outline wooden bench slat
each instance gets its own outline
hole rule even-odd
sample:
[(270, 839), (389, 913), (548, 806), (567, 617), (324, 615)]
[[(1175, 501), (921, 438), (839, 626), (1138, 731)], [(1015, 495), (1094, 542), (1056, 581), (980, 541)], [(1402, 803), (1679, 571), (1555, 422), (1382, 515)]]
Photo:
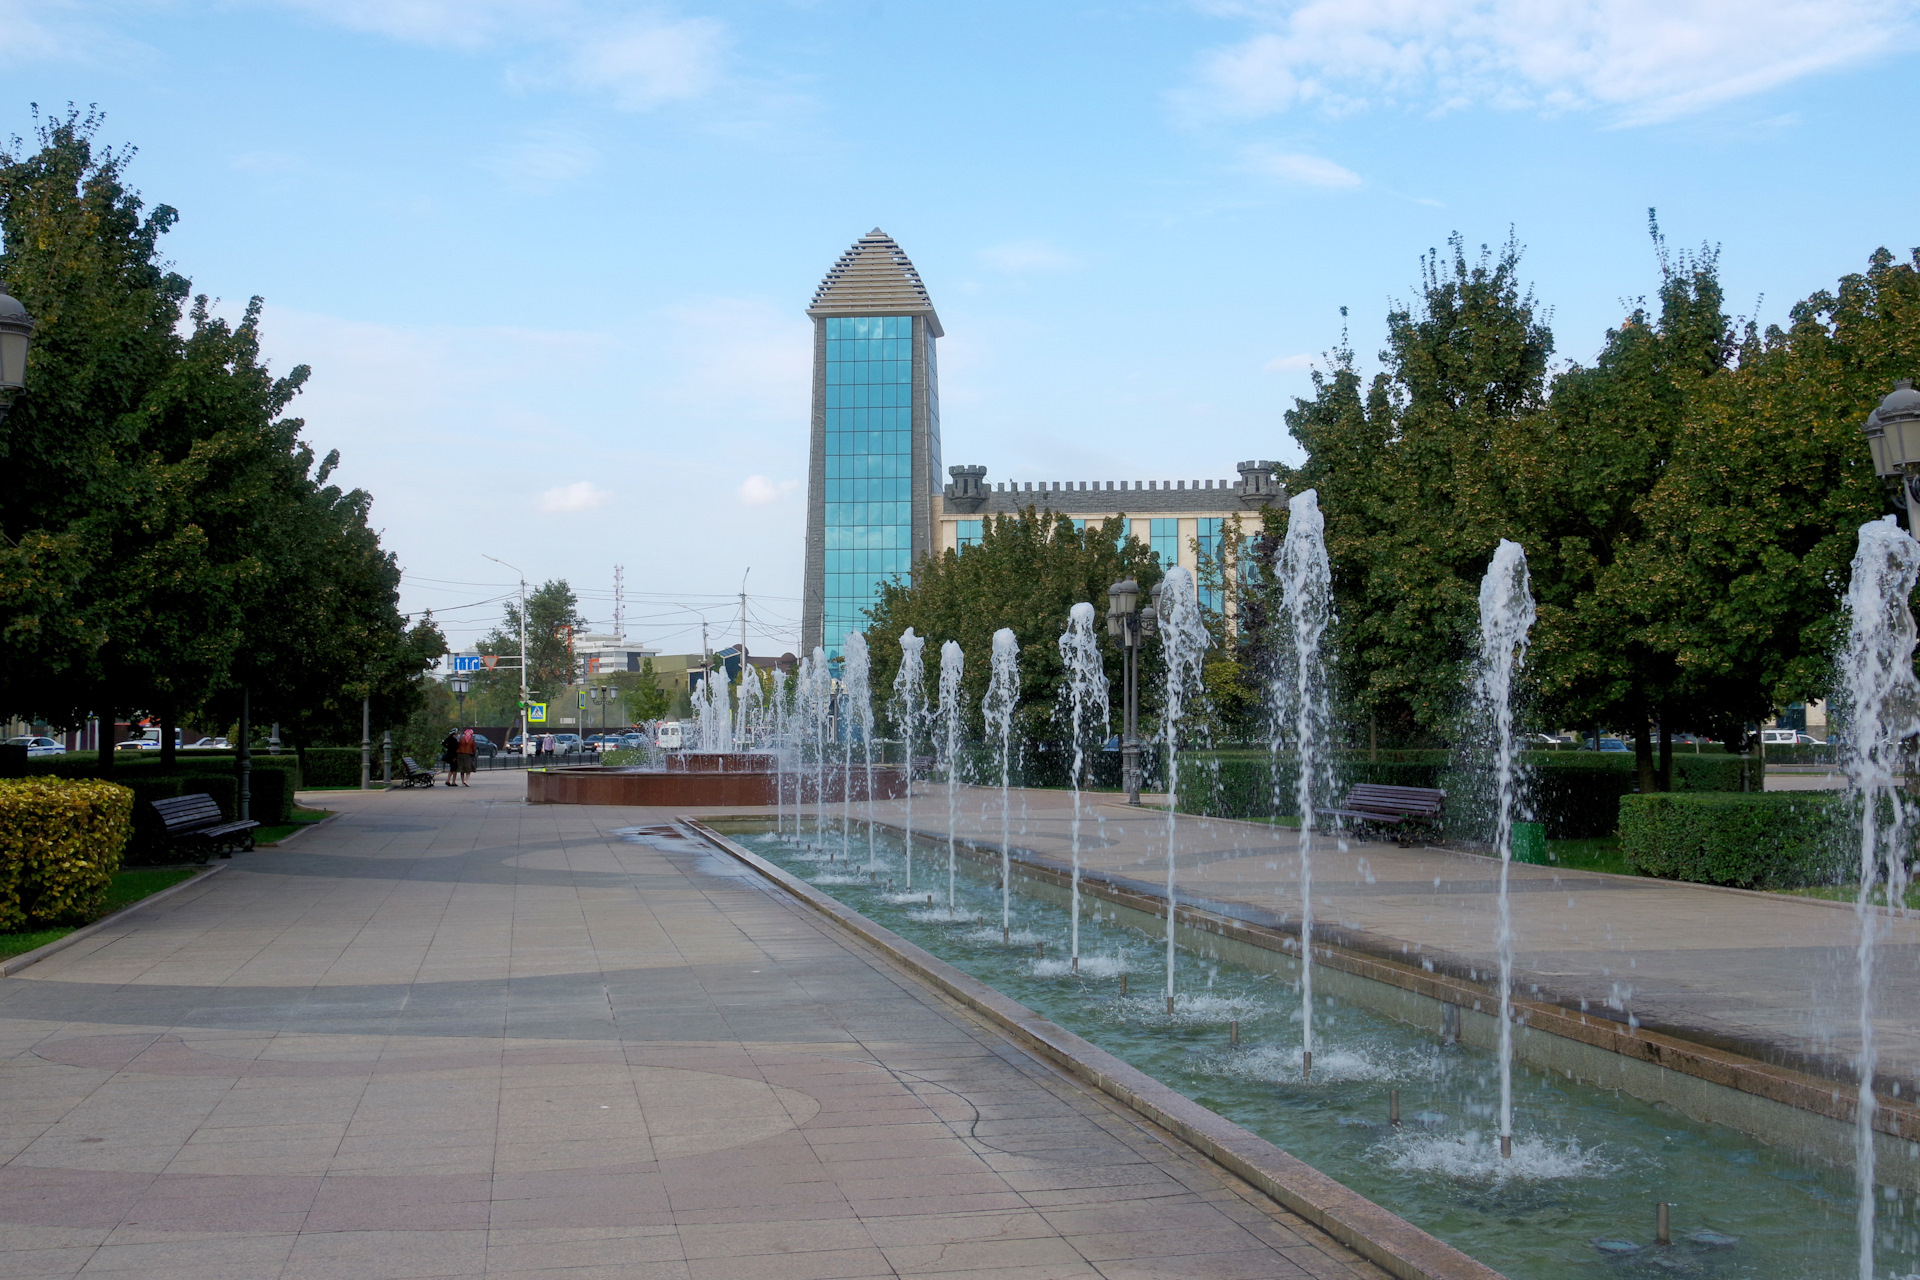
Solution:
[(1384, 784), (1355, 784), (1350, 787), (1341, 808), (1316, 809), (1316, 813), (1327, 817), (1349, 819), (1356, 822), (1395, 827), (1401, 829), (1400, 842), (1406, 844), (1405, 828), (1416, 821), (1426, 825), (1436, 821), (1443, 812), (1445, 793), (1440, 789), (1396, 786)]

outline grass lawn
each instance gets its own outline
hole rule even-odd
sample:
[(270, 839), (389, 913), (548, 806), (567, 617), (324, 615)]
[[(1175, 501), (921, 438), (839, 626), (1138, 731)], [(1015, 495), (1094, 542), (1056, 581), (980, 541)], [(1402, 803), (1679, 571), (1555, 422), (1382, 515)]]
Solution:
[[(155, 868), (123, 871), (115, 874), (101, 916), (109, 914), (129, 904), (187, 879), (196, 873), (192, 868)], [(73, 932), (73, 926), (21, 933), (0, 934), (0, 959), (6, 959), (26, 953)]]
[(1630, 875), (1634, 873), (1621, 850), (1618, 837), (1609, 836), (1597, 838), (1554, 840), (1546, 841), (1549, 864), (1566, 869)]
[(288, 823), (261, 827), (255, 831), (255, 844), (264, 844), (280, 840), (304, 827), (323, 820), (331, 815), (331, 811), (310, 809), (294, 806)]

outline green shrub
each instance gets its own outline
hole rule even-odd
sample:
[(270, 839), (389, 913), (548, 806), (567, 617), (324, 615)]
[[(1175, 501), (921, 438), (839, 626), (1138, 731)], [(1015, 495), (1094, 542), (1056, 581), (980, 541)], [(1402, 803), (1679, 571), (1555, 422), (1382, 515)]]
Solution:
[(100, 914), (129, 836), (133, 797), (127, 788), (97, 781), (34, 778), (0, 781), (0, 933), (82, 924)]
[[(95, 753), (73, 753), (63, 756), (37, 758), (30, 762), (28, 777), (101, 778), (134, 788), (140, 799), (152, 798), (139, 789), (164, 778), (235, 780), (237, 761), (233, 752), (180, 753), (172, 767), (166, 766), (155, 753), (126, 753), (117, 754), (110, 774), (103, 772)], [(251, 817), (267, 825), (287, 822), (293, 805), (293, 793), (299, 784), (298, 762), (291, 753), (275, 756), (255, 753), (250, 760)], [(154, 795), (182, 794), (179, 789), (169, 791), (162, 787)], [(184, 789), (188, 792), (209, 788), (186, 784)]]
[[(360, 748), (328, 747), (308, 747), (302, 751), (301, 786), (310, 788), (319, 787), (357, 787), (360, 781), (361, 755)], [(376, 777), (379, 766), (377, 751), (373, 763)], [(423, 759), (421, 763), (427, 766), (430, 762)]]
[(1673, 792), (1621, 797), (1619, 827), (1622, 851), (1636, 874), (1743, 888), (1797, 887), (1833, 882), (1845, 872), (1845, 856), (1836, 832), (1836, 820), (1844, 814), (1844, 802), (1832, 794), (1812, 792), (1726, 794)]

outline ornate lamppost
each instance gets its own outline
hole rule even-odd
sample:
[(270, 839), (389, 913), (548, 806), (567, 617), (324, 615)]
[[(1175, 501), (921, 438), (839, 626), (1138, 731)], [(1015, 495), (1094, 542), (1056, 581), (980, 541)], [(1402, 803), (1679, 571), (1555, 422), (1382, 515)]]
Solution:
[(1140, 774), (1137, 695), (1139, 650), (1144, 641), (1157, 633), (1157, 612), (1154, 606), (1138, 607), (1139, 587), (1133, 578), (1114, 583), (1109, 589), (1108, 632), (1122, 646), (1124, 679), (1122, 751), (1124, 784), (1130, 806), (1140, 805)]
[(1916, 391), (1911, 380), (1902, 379), (1869, 416), (1863, 426), (1877, 474), (1883, 477), (1900, 477), (1908, 517), (1908, 527), (1910, 535), (1920, 538), (1920, 391)]
[(0, 281), (0, 422), (5, 420), (10, 406), (11, 394), (24, 388), (27, 359), (36, 323), (20, 302), (7, 293), (4, 281)]
[(470, 687), (471, 677), (464, 673), (455, 673), (449, 679), (449, 687), (456, 696), (457, 700), (457, 720), (463, 728), (466, 723), (464, 711), (464, 700)]

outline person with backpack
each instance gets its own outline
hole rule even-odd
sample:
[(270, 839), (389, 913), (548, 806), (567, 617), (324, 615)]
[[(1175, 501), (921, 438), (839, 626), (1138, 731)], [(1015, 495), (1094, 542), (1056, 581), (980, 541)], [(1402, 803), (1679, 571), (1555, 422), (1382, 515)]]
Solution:
[(476, 765), (477, 749), (474, 732), (470, 727), (459, 731), (456, 747), (456, 767), (460, 785), (471, 787), (470, 779)]

